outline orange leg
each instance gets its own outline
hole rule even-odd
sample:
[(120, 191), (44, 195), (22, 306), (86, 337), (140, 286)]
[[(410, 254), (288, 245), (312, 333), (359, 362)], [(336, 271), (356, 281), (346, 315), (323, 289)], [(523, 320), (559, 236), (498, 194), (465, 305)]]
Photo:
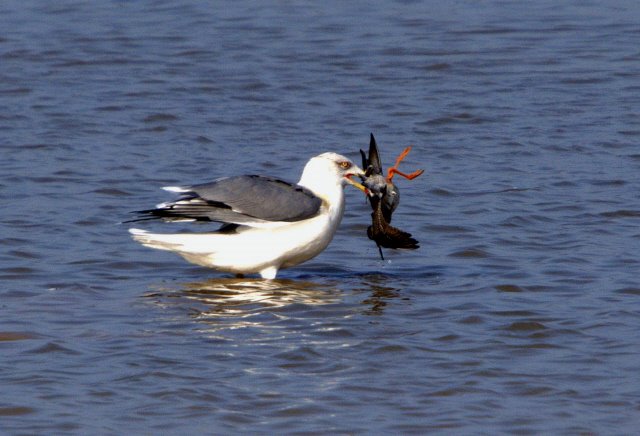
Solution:
[(421, 175), (425, 170), (418, 170), (412, 173), (408, 174), (401, 172), (397, 168), (403, 159), (407, 156), (411, 149), (411, 146), (404, 148), (402, 153), (398, 157), (394, 165), (388, 169), (387, 177), (387, 181), (390, 182), (395, 174), (398, 174), (410, 180), (411, 180)]
[(392, 180), (394, 174), (397, 174), (409, 180), (412, 180), (424, 173), (424, 170), (418, 170), (414, 172), (407, 174), (400, 171), (394, 168), (390, 168), (389, 171), (389, 175), (386, 180), (391, 181), (391, 178)]

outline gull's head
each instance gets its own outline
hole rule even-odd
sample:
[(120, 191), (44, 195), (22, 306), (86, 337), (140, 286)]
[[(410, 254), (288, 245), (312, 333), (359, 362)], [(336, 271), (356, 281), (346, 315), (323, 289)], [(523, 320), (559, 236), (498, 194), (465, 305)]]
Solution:
[(364, 171), (355, 164), (348, 158), (339, 154), (331, 152), (327, 152), (311, 158), (305, 167), (304, 173), (311, 172), (324, 179), (326, 184), (329, 179), (340, 185), (344, 186), (347, 184), (358, 185), (360, 184), (352, 180), (352, 177), (364, 175)]
[(299, 184), (308, 188), (315, 192), (323, 191), (331, 186), (337, 186), (342, 187), (348, 184), (354, 185), (360, 189), (364, 189), (361, 184), (351, 179), (354, 177), (364, 175), (364, 171), (356, 165), (347, 157), (331, 152), (327, 152), (314, 157), (308, 161), (305, 167), (301, 178)]

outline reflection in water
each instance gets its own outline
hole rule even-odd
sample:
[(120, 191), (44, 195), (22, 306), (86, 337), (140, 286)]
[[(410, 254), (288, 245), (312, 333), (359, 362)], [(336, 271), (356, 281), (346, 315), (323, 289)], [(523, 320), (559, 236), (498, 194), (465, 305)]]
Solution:
[[(335, 316), (344, 316), (346, 311), (353, 315), (353, 302), (345, 301), (353, 297), (368, 307), (362, 312), (366, 315), (381, 315), (389, 300), (400, 296), (399, 289), (387, 286), (389, 279), (383, 275), (375, 274), (337, 282), (328, 282), (320, 283), (302, 280), (281, 279), (268, 281), (260, 279), (217, 278), (204, 281), (184, 284), (181, 289), (163, 289), (158, 292), (147, 294), (146, 297), (153, 298), (158, 305), (187, 312), (192, 319), (209, 324), (209, 328), (236, 328), (252, 326), (257, 327), (289, 317), (303, 305), (315, 307), (334, 305)], [(350, 287), (352, 292), (345, 292), (344, 286)], [(367, 298), (361, 300), (363, 293)]]
[(212, 279), (204, 282), (188, 283), (182, 293), (186, 298), (198, 301), (210, 307), (212, 312), (218, 315), (222, 315), (252, 308), (277, 308), (296, 303), (314, 305), (330, 304), (338, 301), (338, 288), (328, 284), (321, 284), (305, 281), (286, 280), (238, 279)]
[(377, 286), (372, 288), (372, 294), (368, 299), (363, 300), (363, 304), (371, 305), (371, 307), (365, 311), (366, 314), (373, 315), (381, 315), (384, 309), (387, 305), (387, 300), (399, 297), (400, 295), (396, 288)]
[(387, 305), (387, 300), (400, 297), (399, 289), (395, 287), (389, 287), (388, 283), (392, 282), (389, 278), (384, 275), (378, 274), (363, 276), (363, 282), (371, 292), (370, 297), (362, 301), (362, 304), (370, 305), (371, 307), (365, 311), (366, 314), (371, 315), (381, 315), (384, 309)]
[(159, 293), (148, 294), (147, 297), (153, 297), (160, 306), (187, 309), (192, 318), (219, 328), (236, 328), (261, 325), (274, 320), (274, 316), (265, 318), (264, 313), (272, 314), (282, 312), (282, 308), (299, 304), (314, 306), (333, 304), (339, 302), (341, 297), (341, 290), (334, 285), (292, 280), (275, 280), (224, 278), (217, 278), (201, 282), (187, 283), (182, 289), (163, 290)]

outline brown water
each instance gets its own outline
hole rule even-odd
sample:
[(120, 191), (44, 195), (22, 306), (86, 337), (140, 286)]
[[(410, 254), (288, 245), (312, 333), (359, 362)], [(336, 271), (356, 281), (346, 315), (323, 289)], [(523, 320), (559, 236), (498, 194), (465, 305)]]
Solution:
[[(78, 3), (0, 2), (0, 201), (0, 428), (4, 434), (65, 433), (92, 434), (152, 433), (175, 434), (281, 433), (634, 434), (640, 426), (640, 262), (640, 8), (636, 2), (480, 2), (266, 3), (231, 3), (216, 7), (168, 1)], [(384, 263), (366, 234), (370, 211), (358, 191), (348, 190), (344, 224), (328, 250), (309, 263), (283, 272), (279, 281), (240, 280), (187, 264), (177, 257), (138, 246), (127, 235), (128, 212), (170, 199), (159, 186), (201, 182), (227, 175), (262, 172), (295, 181), (308, 157), (330, 150), (358, 158), (358, 149), (367, 147), (369, 131), (376, 135), (385, 166), (407, 145), (415, 146), (403, 168), (427, 170), (413, 182), (399, 180), (403, 198), (393, 223), (414, 234), (423, 246), (417, 252), (387, 253)]]

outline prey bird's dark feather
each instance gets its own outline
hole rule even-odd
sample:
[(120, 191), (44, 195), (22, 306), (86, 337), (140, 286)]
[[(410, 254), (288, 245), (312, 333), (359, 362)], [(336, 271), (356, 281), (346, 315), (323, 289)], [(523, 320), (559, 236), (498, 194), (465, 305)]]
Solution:
[(384, 259), (381, 247), (395, 249), (401, 248), (408, 249), (419, 249), (419, 242), (408, 233), (390, 225), (393, 213), (399, 205), (400, 195), (398, 187), (390, 180), (384, 177), (383, 170), (376, 142), (371, 133), (368, 156), (364, 151), (360, 150), (365, 175), (361, 177), (363, 184), (367, 190), (368, 198), (372, 208), (372, 225), (368, 227), (367, 232), (368, 238), (376, 242), (383, 260)]

